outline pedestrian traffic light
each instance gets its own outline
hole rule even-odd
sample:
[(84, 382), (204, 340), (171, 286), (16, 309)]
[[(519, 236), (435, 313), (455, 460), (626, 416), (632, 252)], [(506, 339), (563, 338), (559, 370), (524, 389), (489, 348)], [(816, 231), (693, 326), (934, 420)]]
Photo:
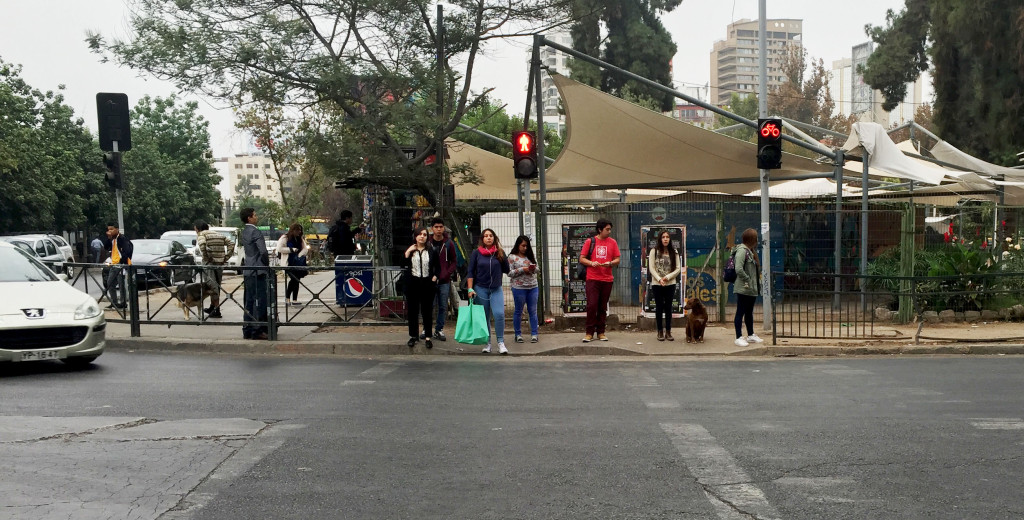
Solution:
[(514, 174), (516, 179), (532, 179), (538, 177), (536, 141), (536, 136), (534, 132), (528, 131), (519, 131), (512, 134)]
[(107, 152), (103, 154), (103, 161), (108, 171), (106, 173), (105, 177), (109, 186), (117, 190), (123, 189), (122, 174), (121, 154), (117, 152)]
[(777, 169), (781, 168), (782, 151), (782, 121), (779, 119), (758, 119), (758, 133), (757, 166), (760, 169)]

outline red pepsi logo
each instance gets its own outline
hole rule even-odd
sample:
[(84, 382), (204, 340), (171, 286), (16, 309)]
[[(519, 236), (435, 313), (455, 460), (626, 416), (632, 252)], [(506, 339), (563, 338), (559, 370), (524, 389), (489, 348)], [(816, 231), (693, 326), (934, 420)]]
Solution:
[(347, 298), (356, 298), (364, 294), (365, 290), (365, 287), (361, 281), (357, 278), (351, 277), (344, 281), (343, 290)]

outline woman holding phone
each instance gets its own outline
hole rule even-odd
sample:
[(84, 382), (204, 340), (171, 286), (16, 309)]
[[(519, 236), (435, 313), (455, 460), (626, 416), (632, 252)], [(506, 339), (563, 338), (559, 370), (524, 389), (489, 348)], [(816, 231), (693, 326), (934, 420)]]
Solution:
[(509, 274), (514, 303), (513, 323), (516, 343), (523, 343), (524, 339), (521, 333), (522, 313), (524, 305), (528, 311), (531, 333), (531, 343), (538, 343), (538, 322), (537, 307), (539, 288), (536, 274), (537, 266), (536, 260), (529, 237), (522, 235), (517, 238), (511, 253), (508, 258), (510, 270)]

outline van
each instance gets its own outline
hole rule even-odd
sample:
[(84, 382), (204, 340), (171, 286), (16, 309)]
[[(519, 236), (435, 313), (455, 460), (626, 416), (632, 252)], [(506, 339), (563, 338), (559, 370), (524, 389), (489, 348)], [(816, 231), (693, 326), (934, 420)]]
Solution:
[[(210, 227), (210, 230), (216, 232), (225, 236), (235, 244), (235, 253), (228, 261), (226, 265), (237, 267), (243, 265), (244, 257), (244, 250), (240, 241), (240, 234), (238, 228), (228, 227)], [(240, 270), (236, 270), (235, 273), (240, 273)]]

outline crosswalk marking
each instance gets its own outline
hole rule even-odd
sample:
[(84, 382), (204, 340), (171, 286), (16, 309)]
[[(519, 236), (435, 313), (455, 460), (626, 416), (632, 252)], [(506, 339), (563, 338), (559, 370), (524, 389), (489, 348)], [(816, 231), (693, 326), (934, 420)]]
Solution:
[(726, 520), (755, 517), (764, 520), (780, 518), (778, 513), (768, 502), (762, 490), (752, 483), (750, 478), (734, 459), (715, 439), (704, 427), (695, 424), (661, 423), (662, 427), (694, 476), (702, 487), (719, 517)]
[(380, 363), (358, 374), (355, 379), (344, 380), (339, 384), (342, 386), (354, 385), (373, 384), (379, 379), (389, 374), (404, 365), (404, 363)]
[(975, 418), (970, 420), (972, 425), (976, 428), (987, 430), (1024, 430), (1024, 422), (1019, 418)]

